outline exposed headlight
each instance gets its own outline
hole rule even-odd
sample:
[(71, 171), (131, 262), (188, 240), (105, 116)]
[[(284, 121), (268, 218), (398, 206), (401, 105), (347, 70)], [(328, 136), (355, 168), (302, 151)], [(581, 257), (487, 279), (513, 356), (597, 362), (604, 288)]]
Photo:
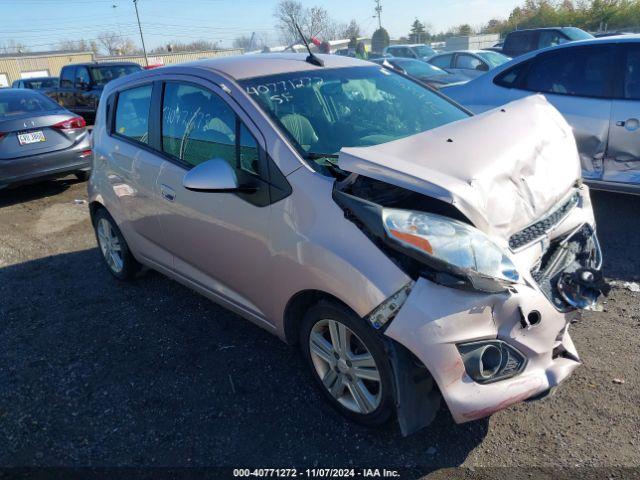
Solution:
[(508, 282), (518, 282), (520, 278), (515, 266), (502, 249), (483, 233), (475, 228), (464, 223), (439, 215), (414, 211), (383, 208), (382, 213), (383, 226), (388, 237), (404, 247), (413, 251), (426, 258), (433, 258), (466, 272), (475, 272), (481, 276)]

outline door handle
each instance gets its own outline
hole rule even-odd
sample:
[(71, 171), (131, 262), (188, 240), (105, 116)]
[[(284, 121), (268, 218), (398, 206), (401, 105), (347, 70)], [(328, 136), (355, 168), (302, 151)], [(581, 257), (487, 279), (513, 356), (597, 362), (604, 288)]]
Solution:
[(623, 127), (627, 129), (628, 131), (632, 132), (638, 130), (640, 127), (640, 121), (636, 118), (631, 118), (624, 121), (618, 121), (616, 122), (616, 126)]
[(160, 188), (161, 192), (161, 196), (166, 200), (172, 202), (175, 200), (175, 192), (172, 188), (168, 186), (163, 184)]

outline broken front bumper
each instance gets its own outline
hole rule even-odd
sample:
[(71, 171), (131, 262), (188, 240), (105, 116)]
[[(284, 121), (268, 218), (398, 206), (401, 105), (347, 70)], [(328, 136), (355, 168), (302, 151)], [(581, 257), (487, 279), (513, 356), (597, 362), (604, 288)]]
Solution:
[[(411, 351), (431, 373), (456, 422), (460, 423), (481, 418), (519, 402), (543, 396), (567, 378), (581, 363), (568, 331), (569, 324), (577, 317), (576, 305), (582, 308), (593, 306), (604, 287), (600, 281), (601, 253), (593, 227), (591, 210), (588, 204), (586, 209), (577, 208), (552, 240), (545, 239), (520, 255), (521, 265), (534, 265), (527, 277), (527, 284), (516, 284), (507, 292), (495, 294), (449, 288), (423, 278), (417, 281), (396, 317), (391, 322), (384, 333)], [(493, 363), (475, 368), (480, 358)]]
[[(461, 291), (441, 286), (424, 279), (419, 279), (403, 307), (386, 331), (387, 335), (406, 347), (423, 363), (433, 376), (456, 422), (460, 423), (481, 418), (521, 401), (537, 396), (558, 385), (581, 363), (567, 329), (574, 314), (559, 312), (539, 291), (527, 286), (518, 286), (517, 291), (507, 294), (486, 294)], [(514, 376), (490, 383), (477, 383), (468, 373), (458, 345), (501, 339), (522, 354), (526, 360), (523, 369)], [(522, 313), (536, 310), (540, 315), (540, 322), (534, 326), (522, 326)]]

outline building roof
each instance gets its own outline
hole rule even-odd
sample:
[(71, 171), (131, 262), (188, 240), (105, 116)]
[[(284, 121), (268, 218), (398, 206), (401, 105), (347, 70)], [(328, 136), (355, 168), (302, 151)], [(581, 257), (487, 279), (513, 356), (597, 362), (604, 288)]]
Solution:
[(88, 55), (93, 55), (93, 52), (84, 51), (62, 50), (54, 50), (52, 51), (31, 52), (13, 53), (4, 53), (0, 54), (0, 58), (14, 58), (37, 57), (59, 56), (68, 55), (79, 55), (83, 54)]

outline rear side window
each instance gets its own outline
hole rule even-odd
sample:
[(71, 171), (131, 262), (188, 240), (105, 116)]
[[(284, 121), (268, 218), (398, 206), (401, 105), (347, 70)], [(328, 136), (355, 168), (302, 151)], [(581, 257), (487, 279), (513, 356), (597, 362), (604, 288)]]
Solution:
[(73, 88), (74, 75), (75, 67), (70, 67), (68, 68), (63, 68), (61, 73), (60, 84), (60, 88)]
[(565, 36), (556, 31), (550, 30), (548, 31), (541, 31), (539, 37), (538, 44), (538, 48), (541, 49), (545, 48), (559, 45), (568, 41)]
[(640, 46), (635, 45), (633, 46), (629, 45), (626, 49), (625, 73), (624, 82), (624, 91), (626, 99), (636, 100), (640, 100)]
[(90, 85), (91, 81), (88, 70), (85, 66), (76, 68), (75, 81), (75, 87)]
[(528, 67), (530, 63), (529, 61), (520, 64), (516, 66), (497, 76), (494, 80), (494, 84), (508, 88), (517, 88), (524, 73)]
[(193, 85), (177, 83), (166, 83), (164, 93), (162, 123), (162, 144), (164, 152), (190, 165), (194, 166), (215, 158), (223, 158), (234, 168), (258, 175), (258, 149), (256, 141), (229, 106), (213, 92)]
[(452, 55), (443, 55), (430, 59), (429, 62), (431, 64), (444, 69), (445, 68), (450, 68)]
[(463, 69), (475, 70), (484, 65), (482, 61), (477, 58), (467, 54), (461, 54), (457, 56), (456, 64), (456, 68)]
[(536, 49), (536, 46), (534, 44), (534, 40), (535, 36), (533, 32), (523, 32), (519, 33), (513, 33), (507, 36), (504, 47), (504, 50), (510, 52), (523, 53), (531, 51)]
[(573, 96), (605, 98), (610, 96), (610, 85), (609, 76), (613, 69), (613, 61), (614, 57), (612, 49), (606, 45), (602, 47), (578, 48), (566, 48), (545, 54), (536, 58), (529, 70), (525, 82), (525, 88), (532, 91)]
[(134, 88), (120, 92), (118, 96), (116, 108), (114, 129), (117, 134), (144, 144), (149, 144), (149, 115), (152, 91), (152, 85), (145, 85), (145, 86)]

